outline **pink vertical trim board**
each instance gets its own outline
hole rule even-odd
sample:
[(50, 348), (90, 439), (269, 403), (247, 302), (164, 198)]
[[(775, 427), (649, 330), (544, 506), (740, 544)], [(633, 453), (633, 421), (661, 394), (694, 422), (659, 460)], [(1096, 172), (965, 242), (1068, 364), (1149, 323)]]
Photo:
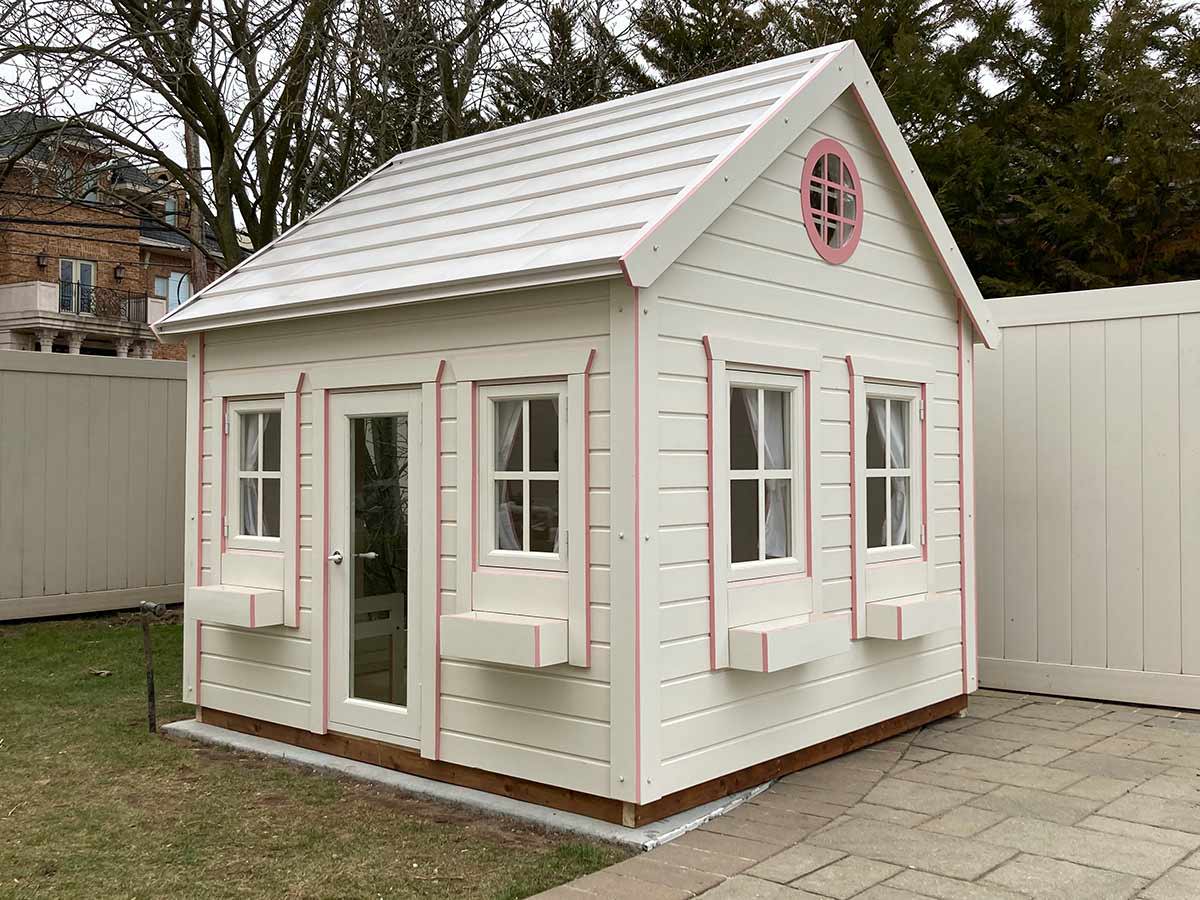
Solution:
[(857, 409), (856, 396), (856, 379), (852, 357), (848, 354), (845, 358), (849, 376), (849, 418), (850, 440), (850, 533), (851, 585), (851, 639), (856, 640), (859, 636), (858, 609), (858, 565), (857, 504), (856, 413)]
[(928, 435), (929, 419), (931, 415), (928, 402), (929, 385), (921, 384), (921, 404), (924, 414), (921, 420), (922, 442), (921, 450), (922, 456), (922, 525), (924, 536), (924, 541), (922, 545), (922, 560), (927, 562), (929, 558), (929, 545), (933, 538), (929, 524), (929, 486)]
[(320, 564), (325, 568), (322, 583), (323, 658), (322, 675), (322, 730), (328, 732), (330, 705), (329, 696), (330, 690), (330, 625), (328, 556), (330, 551), (329, 500), (330, 496), (329, 475), (330, 424), (329, 419), (329, 389), (321, 389), (319, 398), (323, 408), (323, 433), (321, 437), (323, 449), (322, 469), (323, 473), (322, 488), (322, 550)]
[(591, 406), (590, 377), (596, 354), (595, 347), (590, 352), (583, 374), (583, 397), (584, 401), (583, 418), (583, 485), (584, 507), (583, 513), (584, 529), (584, 603), (585, 651), (584, 666), (590, 668), (591, 663), (592, 626), (591, 617), (591, 549), (590, 545), (591, 477), (590, 457), (591, 451), (591, 431), (590, 420)]
[(717, 667), (716, 601), (715, 590), (717, 560), (715, 542), (715, 466), (713, 357), (709, 335), (705, 335), (702, 340), (706, 358), (707, 398), (707, 426), (708, 532), (707, 537), (709, 561), (709, 607), (708, 611), (709, 627), (709, 654), (710, 670), (715, 671)]
[(769, 645), (767, 633), (764, 631), (761, 635), (761, 661), (762, 659), (761, 671), (765, 673), (769, 671)]
[(220, 516), (217, 523), (220, 539), (220, 551), (223, 555), (227, 549), (226, 521), (227, 515), (227, 483), (228, 435), (224, 432), (228, 414), (228, 398), (222, 397), (220, 417), (218, 424), (219, 439), (218, 443), (221, 462), (219, 491), (220, 501)]
[(633, 373), (634, 389), (633, 393), (634, 493), (634, 618), (635, 629), (634, 642), (635, 771), (636, 783), (635, 800), (640, 803), (642, 795), (641, 718), (641, 660), (640, 651), (641, 633), (640, 629), (641, 597), (640, 589), (641, 573), (641, 546), (642, 542), (640, 508), (640, 304), (640, 288), (633, 287)]
[(964, 427), (965, 423), (963, 382), (965, 361), (964, 323), (960, 303), (958, 319), (958, 444), (959, 458), (958, 463), (960, 494), (959, 503), (960, 559), (960, 628), (963, 693), (968, 693), (968, 649), (966, 584), (967, 554), (965, 531), (965, 511), (967, 486), (965, 482), (965, 457), (964, 453), (965, 441)]
[(305, 376), (303, 370), (298, 376), (296, 389), (295, 442), (294, 493), (294, 532), (293, 536), (294, 570), (294, 603), (296, 628), (300, 626), (301, 606), (300, 549), (301, 545), (301, 491), (300, 487), (301, 453), (301, 432), (300, 419), (301, 391)]
[(202, 653), (201, 649), (202, 629), (202, 621), (196, 618), (195, 625), (195, 674), (194, 697), (194, 704), (197, 708), (201, 706), (201, 663)]
[(441, 640), (440, 621), (442, 613), (442, 552), (443, 548), (442, 529), (443, 506), (442, 501), (442, 408), (441, 383), (445, 373), (446, 359), (441, 359), (434, 379), (435, 407), (435, 471), (434, 475), (435, 529), (435, 570), (434, 673), (434, 759), (440, 760), (441, 714)]
[(198, 425), (197, 438), (197, 485), (196, 510), (196, 586), (203, 585), (202, 572), (203, 519), (202, 515), (203, 497), (204, 414), (204, 372), (205, 334), (201, 332), (198, 336), (198, 402), (197, 421)]
[(812, 370), (804, 372), (804, 418), (805, 440), (804, 452), (805, 456), (805, 513), (806, 547), (805, 573), (809, 578), (813, 578), (813, 563), (814, 555), (813, 544), (814, 536), (812, 495), (813, 491), (812, 474), (812, 462), (813, 450), (811, 430), (812, 414)]
[(256, 594), (250, 594), (249, 599), (250, 610), (249, 613), (249, 627), (252, 629), (256, 627)]
[(541, 625), (534, 625), (534, 668), (540, 668), (541, 654), (540, 629)]

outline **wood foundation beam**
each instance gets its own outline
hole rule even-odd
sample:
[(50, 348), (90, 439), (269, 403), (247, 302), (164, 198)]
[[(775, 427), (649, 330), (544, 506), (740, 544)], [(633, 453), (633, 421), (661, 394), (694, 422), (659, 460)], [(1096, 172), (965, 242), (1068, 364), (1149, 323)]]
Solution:
[(845, 754), (961, 711), (968, 704), (966, 695), (957, 696), (823, 742), (676, 792), (648, 804), (638, 805), (423, 757), (415, 750), (369, 739), (334, 733), (320, 734), (209, 708), (197, 709), (197, 720), (207, 724), (443, 782), (454, 784), (631, 827), (638, 827)]

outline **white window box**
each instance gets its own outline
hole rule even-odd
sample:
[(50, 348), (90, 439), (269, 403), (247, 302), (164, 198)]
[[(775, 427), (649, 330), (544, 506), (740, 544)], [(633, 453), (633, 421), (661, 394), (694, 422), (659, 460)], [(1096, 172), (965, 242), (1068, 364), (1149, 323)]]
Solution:
[(840, 654), (850, 649), (850, 622), (847, 614), (837, 614), (824, 616), (802, 615), (731, 628), (729, 634), (730, 666), (735, 669), (765, 673), (778, 671)]
[(926, 593), (908, 597), (882, 600), (867, 604), (866, 635), (871, 638), (897, 640), (905, 640), (960, 626), (960, 603), (957, 595), (930, 596)]
[(284, 595), (282, 591), (245, 586), (223, 585), (193, 586), (187, 589), (186, 610), (190, 616), (205, 623), (229, 625), (247, 628), (261, 628), (283, 624)]
[(566, 663), (568, 659), (568, 623), (566, 619), (547, 618), (487, 612), (470, 612), (441, 616), (441, 652), (445, 657), (487, 662), (530, 668), (539, 668)]

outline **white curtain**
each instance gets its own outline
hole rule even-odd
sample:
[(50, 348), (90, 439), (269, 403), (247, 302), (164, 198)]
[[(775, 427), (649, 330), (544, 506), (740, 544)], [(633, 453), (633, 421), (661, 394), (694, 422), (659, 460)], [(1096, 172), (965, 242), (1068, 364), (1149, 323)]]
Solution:
[[(888, 435), (888, 459), (885, 464), (890, 468), (908, 468), (908, 403), (903, 401), (891, 401), (886, 403), (869, 404), (872, 423), (881, 435)], [(909, 542), (909, 509), (910, 479), (906, 477), (889, 477), (888, 484), (891, 496), (891, 519), (883, 523), (883, 532), (880, 536), (882, 546), (902, 545)], [(887, 428), (886, 418), (890, 418), (891, 428)]]
[[(787, 395), (778, 391), (743, 390), (739, 392), (756, 441), (762, 441), (764, 469), (778, 469), (787, 468), (785, 405)], [(788, 493), (789, 481), (781, 479), (769, 479), (765, 481), (764, 495), (765, 511), (764, 527), (765, 559), (782, 558), (790, 555), (788, 544)], [(765, 418), (765, 433), (760, 430), (758, 398), (762, 393)]]
[[(502, 401), (494, 404), (496, 444), (496, 464), (498, 469), (507, 464), (516, 441), (520, 439), (520, 430), (523, 401)], [(521, 506), (505, 499), (501, 492), (505, 486), (505, 481), (497, 480), (495, 486), (496, 492), (497, 548), (507, 550), (524, 550), (522, 541), (523, 523), (521, 519)], [(522, 495), (522, 503), (527, 503), (527, 499)]]
[[(246, 471), (256, 471), (260, 469), (259, 460), (261, 449), (260, 415), (256, 413), (240, 415), (241, 431), (241, 470)], [(241, 489), (241, 533), (245, 535), (259, 535), (258, 520), (258, 493), (260, 485), (258, 479), (240, 479)]]

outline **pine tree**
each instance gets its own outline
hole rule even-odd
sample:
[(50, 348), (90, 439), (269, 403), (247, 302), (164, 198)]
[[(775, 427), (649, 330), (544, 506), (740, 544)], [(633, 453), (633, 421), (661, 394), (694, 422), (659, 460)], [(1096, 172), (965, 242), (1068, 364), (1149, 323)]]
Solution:
[(728, 70), (770, 58), (770, 49), (765, 41), (765, 20), (756, 9), (759, 4), (742, 0), (648, 0), (636, 11), (633, 21), (638, 37), (638, 51), (650, 67), (653, 80), (658, 84), (672, 84)]

